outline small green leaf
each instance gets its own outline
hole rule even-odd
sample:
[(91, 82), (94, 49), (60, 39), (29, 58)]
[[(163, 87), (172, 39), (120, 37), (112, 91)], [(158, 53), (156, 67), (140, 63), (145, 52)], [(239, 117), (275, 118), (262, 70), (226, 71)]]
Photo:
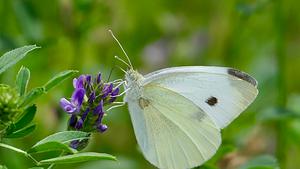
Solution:
[(33, 105), (25, 109), (24, 114), (14, 125), (15, 130), (18, 130), (26, 126), (30, 123), (31, 123), (35, 115), (36, 111), (36, 109), (37, 109), (35, 105)]
[(74, 140), (79, 140), (86, 139), (90, 137), (90, 134), (85, 132), (79, 131), (62, 131), (64, 132), (59, 132), (49, 136), (40, 141), (33, 146), (34, 147), (38, 145), (43, 144), (47, 142), (58, 141), (56, 142), (64, 143), (68, 143)]
[(28, 168), (31, 169), (45, 169), (42, 167), (30, 167), (32, 168)]
[(278, 163), (276, 159), (272, 156), (268, 155), (260, 155), (262, 156), (258, 156), (250, 160), (240, 167), (239, 169), (278, 169), (280, 168)]
[(67, 70), (59, 73), (50, 80), (44, 85), (45, 91), (48, 92), (49, 90), (63, 82), (65, 80), (71, 77), (79, 71), (73, 70)]
[(29, 134), (35, 130), (36, 126), (37, 125), (33, 124), (20, 130), (14, 132), (5, 136), (5, 138), (18, 138), (23, 137)]
[(85, 152), (86, 153), (81, 153), (70, 155), (53, 158), (52, 159), (48, 159), (40, 161), (40, 164), (44, 165), (45, 164), (58, 164), (73, 163), (89, 161), (96, 160), (116, 160), (116, 157), (113, 156), (108, 154), (103, 153)]
[(27, 53), (37, 48), (40, 48), (35, 45), (28, 45), (30, 46), (26, 46), (15, 49), (6, 53), (1, 57), (0, 58), (0, 74), (4, 72), (7, 69), (12, 66), (25, 57)]
[(40, 96), (45, 93), (45, 89), (42, 87), (39, 87), (32, 89), (29, 93), (25, 95), (24, 99), (20, 105), (20, 107), (21, 107), (25, 106), (29, 104)]
[(26, 152), (31, 153), (40, 153), (44, 152), (60, 150), (61, 151), (63, 150), (68, 153), (73, 153), (71, 154), (77, 153), (77, 150), (71, 148), (67, 145), (59, 142), (53, 141), (51, 142), (46, 142), (42, 144), (40, 144), (31, 148)]
[(11, 124), (7, 129), (6, 131), (6, 135), (8, 135), (12, 133), (25, 127), (30, 124), (34, 117), (36, 112), (36, 107), (37, 106), (33, 105), (29, 107), (25, 109), (25, 110), (22, 117), (15, 123)]
[(30, 70), (27, 68), (22, 66), (19, 71), (17, 76), (16, 83), (17, 88), (20, 95), (21, 96), (23, 96), (26, 92), (27, 87), (30, 77)]

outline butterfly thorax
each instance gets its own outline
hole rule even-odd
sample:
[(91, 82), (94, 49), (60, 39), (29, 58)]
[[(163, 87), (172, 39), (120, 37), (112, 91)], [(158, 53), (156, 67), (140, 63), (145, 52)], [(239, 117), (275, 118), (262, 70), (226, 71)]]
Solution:
[(126, 93), (125, 100), (128, 100), (126, 99), (128, 95), (139, 97), (138, 95), (141, 94), (141, 90), (140, 92), (142, 85), (142, 81), (143, 83), (144, 79), (143, 75), (142, 75), (136, 71), (132, 69), (131, 69), (127, 71), (125, 75), (126, 87), (126, 88), (128, 91)]

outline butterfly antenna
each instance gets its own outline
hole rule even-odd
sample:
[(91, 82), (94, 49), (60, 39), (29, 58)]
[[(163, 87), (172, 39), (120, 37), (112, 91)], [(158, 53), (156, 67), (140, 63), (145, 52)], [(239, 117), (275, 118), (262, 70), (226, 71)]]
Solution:
[(129, 67), (132, 67), (130, 65), (119, 57), (118, 56), (114, 56), (115, 58), (116, 59), (120, 61)]
[(120, 70), (126, 74), (127, 73), (124, 69), (119, 66), (117, 66)]
[(126, 52), (119, 41), (115, 36), (111, 30), (109, 30), (109, 31), (111, 35), (118, 44), (121, 49), (125, 55), (129, 64), (130, 65), (126, 64), (132, 69), (133, 69), (133, 67), (129, 58)]

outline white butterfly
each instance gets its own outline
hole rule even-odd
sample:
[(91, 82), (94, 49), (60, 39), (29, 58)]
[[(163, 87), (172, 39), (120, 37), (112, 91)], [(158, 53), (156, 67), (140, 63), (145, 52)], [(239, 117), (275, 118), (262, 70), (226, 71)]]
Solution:
[(130, 61), (126, 53), (120, 45), (128, 60), (127, 65), (131, 68), (125, 73), (126, 87), (126, 95), (124, 99), (127, 102), (135, 134), (139, 145), (145, 158), (152, 164), (157, 167), (163, 169), (181, 169), (192, 168), (201, 165), (212, 157), (216, 152), (221, 143), (221, 135), (220, 130), (227, 126), (231, 122), (254, 101), (258, 93), (257, 86), (257, 81), (249, 75), (236, 69), (222, 67), (198, 66), (176, 67), (159, 70), (143, 76), (132, 68)]

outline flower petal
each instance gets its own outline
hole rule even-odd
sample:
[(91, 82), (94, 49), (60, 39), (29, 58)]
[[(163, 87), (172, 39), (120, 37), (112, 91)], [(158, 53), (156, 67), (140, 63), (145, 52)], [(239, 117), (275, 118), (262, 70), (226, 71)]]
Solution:
[(75, 126), (77, 122), (77, 116), (76, 115), (72, 115), (70, 118), (69, 123), (70, 128), (71, 127), (75, 127)]
[(80, 130), (83, 126), (84, 121), (81, 119), (79, 119), (76, 124), (75, 127), (77, 130)]
[(111, 103), (115, 101), (117, 97), (117, 96), (119, 93), (120, 89), (118, 88), (117, 88), (111, 93), (111, 97), (109, 101)]
[(88, 101), (91, 105), (94, 101), (95, 99), (95, 92), (93, 91), (90, 95), (88, 99)]
[[(86, 79), (86, 76), (84, 75), (80, 75), (78, 79), (76, 81), (75, 85), (75, 89), (82, 88), (84, 88), (84, 84)], [(73, 81), (73, 86), (74, 84), (74, 79)]]
[(103, 95), (102, 98), (105, 98), (112, 92), (113, 88), (113, 84), (111, 83), (109, 84), (105, 84), (102, 91)]
[(104, 113), (103, 110), (103, 100), (101, 100), (97, 107), (94, 109), (94, 115), (99, 115)]
[(92, 79), (91, 75), (86, 75), (85, 79), (86, 79), (87, 86), (90, 86), (91, 82), (91, 77)]
[(79, 88), (75, 89), (75, 90), (72, 95), (71, 102), (73, 104), (77, 106), (78, 110), (80, 110), (82, 104), (84, 99), (85, 94), (85, 90), (82, 88)]
[(63, 98), (60, 100), (60, 105), (64, 111), (71, 114), (76, 111), (76, 106), (69, 102), (67, 99)]
[(108, 129), (107, 125), (103, 124), (101, 124), (97, 126), (98, 131), (102, 133), (106, 131)]
[(101, 81), (101, 73), (98, 73), (96, 81), (98, 85)]

